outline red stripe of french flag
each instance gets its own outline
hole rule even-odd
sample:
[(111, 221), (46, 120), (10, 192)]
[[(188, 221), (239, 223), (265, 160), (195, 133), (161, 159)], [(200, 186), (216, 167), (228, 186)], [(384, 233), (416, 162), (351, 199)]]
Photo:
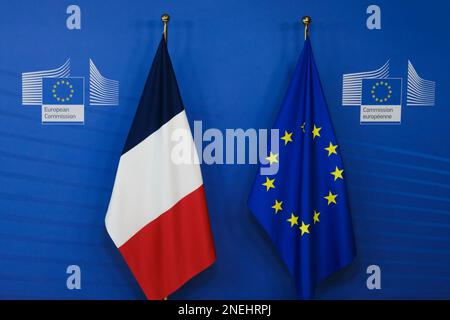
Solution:
[[(148, 299), (162, 299), (168, 296), (194, 276), (212, 264), (215, 259), (215, 255), (200, 167), (192, 136), (184, 109), (152, 134), (121, 156), (105, 222), (108, 233), (123, 256), (137, 281)], [(175, 164), (172, 158), (173, 143), (170, 138), (174, 131), (179, 129), (186, 130), (189, 135), (187, 147), (194, 151), (194, 162), (189, 164)]]
[(211, 234), (205, 231), (209, 230), (209, 222), (207, 218), (207, 211), (203, 186), (189, 194), (157, 219), (148, 224), (125, 243), (119, 249), (146, 295), (150, 299), (160, 299), (167, 296), (177, 289), (194, 275), (209, 266), (214, 260), (214, 249), (211, 245)]

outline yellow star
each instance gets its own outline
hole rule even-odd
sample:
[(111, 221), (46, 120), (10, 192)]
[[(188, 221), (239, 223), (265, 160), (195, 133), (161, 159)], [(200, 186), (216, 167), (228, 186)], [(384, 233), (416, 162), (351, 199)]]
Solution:
[(278, 202), (278, 200), (275, 200), (275, 204), (271, 207), (275, 210), (275, 213), (279, 213), (277, 212), (282, 210), (282, 203), (283, 203), (282, 201)]
[(286, 220), (286, 221), (290, 222), (292, 228), (294, 225), (298, 225), (298, 218), (300, 217), (293, 215), (295, 214), (291, 213), (291, 218)]
[(335, 181), (339, 178), (343, 179), (343, 178), (342, 174), (344, 170), (342, 169), (341, 171), (336, 165), (336, 167), (335, 171), (329, 173), (334, 176), (334, 181)]
[(266, 187), (266, 191), (269, 191), (270, 188), (275, 188), (274, 184), (275, 178), (273, 179), (269, 179), (267, 176), (266, 178), (266, 182), (262, 184), (262, 185)]
[(313, 221), (315, 225), (316, 222), (320, 222), (319, 218), (320, 212), (318, 212), (314, 210)]
[(271, 151), (269, 157), (266, 157), (266, 160), (268, 160), (271, 166), (274, 163), (278, 163), (278, 154), (273, 154)]
[(305, 127), (306, 123), (304, 121), (303, 124), (300, 126), (303, 132), (307, 132), (305, 131)]
[(312, 131), (313, 137), (314, 140), (315, 138), (316, 137), (320, 137), (320, 133), (319, 133), (322, 128), (321, 127), (317, 128), (314, 124), (314, 127)]
[(332, 194), (330, 190), (328, 196), (323, 197), (328, 200), (328, 205), (330, 205), (332, 203), (337, 204), (336, 200), (337, 194)]
[(304, 234), (304, 233), (308, 233), (308, 234), (310, 233), (309, 228), (310, 224), (305, 224), (302, 220), (302, 224), (299, 228), (301, 231), (301, 236), (305, 235)]
[(339, 146), (337, 145), (333, 145), (330, 141), (329, 146), (330, 147), (324, 148), (324, 149), (328, 151), (328, 157), (332, 154), (337, 154), (336, 149)]
[(293, 141), (292, 138), (292, 134), (294, 133), (288, 133), (286, 130), (284, 136), (280, 139), (284, 140), (285, 145), (289, 144), (288, 143), (288, 142), (292, 142)]

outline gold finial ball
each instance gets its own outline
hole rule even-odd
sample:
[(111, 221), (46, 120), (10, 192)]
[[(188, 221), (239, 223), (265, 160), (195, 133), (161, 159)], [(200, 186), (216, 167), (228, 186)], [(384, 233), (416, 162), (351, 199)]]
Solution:
[(169, 15), (165, 13), (166, 14), (162, 14), (161, 19), (163, 22), (168, 22), (170, 20), (170, 16)]
[(311, 22), (311, 17), (309, 16), (304, 16), (303, 18), (302, 16), (302, 21), (304, 25), (308, 26)]

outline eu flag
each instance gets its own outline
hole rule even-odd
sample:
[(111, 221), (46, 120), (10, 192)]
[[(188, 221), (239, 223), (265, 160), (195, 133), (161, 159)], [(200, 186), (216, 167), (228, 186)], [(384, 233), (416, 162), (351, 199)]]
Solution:
[(65, 77), (61, 78), (57, 77), (44, 77), (42, 81), (42, 86), (43, 98), (42, 105), (84, 105), (84, 78), (80, 77)]
[[(349, 264), (355, 256), (355, 246), (345, 184), (346, 177), (340, 153), (340, 149), (333, 130), (318, 73), (314, 60), (309, 38), (307, 38), (283, 102), (273, 128), (279, 130), (280, 136), (279, 145), (269, 144), (269, 153), (266, 163), (262, 164), (254, 183), (249, 199), (249, 207), (256, 218), (268, 234), (295, 281), (300, 298), (309, 299), (313, 297), (315, 285), (332, 273)], [(270, 174), (270, 170), (261, 170), (272, 166), (274, 174)]]
[(377, 106), (381, 105), (388, 106), (401, 106), (401, 100), (402, 78), (376, 78), (374, 79), (362, 79), (362, 94), (361, 105), (369, 105)]

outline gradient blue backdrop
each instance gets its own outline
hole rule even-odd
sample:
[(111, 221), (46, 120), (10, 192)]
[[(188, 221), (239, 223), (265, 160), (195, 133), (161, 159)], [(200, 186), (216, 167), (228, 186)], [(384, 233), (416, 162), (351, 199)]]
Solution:
[[(0, 298), (132, 299), (144, 297), (105, 231), (104, 220), (118, 160), (161, 34), (160, 13), (170, 12), (169, 47), (189, 120), (203, 120), (203, 128), (262, 128), (271, 126), (303, 44), (303, 26), (297, 21), (304, 14), (312, 16), (311, 36), (312, 44), (343, 158), (359, 255), (351, 266), (325, 282), (316, 293), (318, 299), (367, 298), (450, 298), (450, 224), (449, 69), (448, 14), (450, 7), (445, 1), (335, 1), (329, 0), (193, 1), (58, 1), (29, 1), (1, 2), (0, 37)], [(216, 264), (193, 280), (170, 298), (209, 299), (226, 298), (283, 299), (296, 298), (294, 284), (266, 235), (250, 214), (246, 202), (257, 167), (253, 165), (202, 166), (217, 254)], [(42, 126), (40, 120), (40, 107), (21, 106), (21, 72), (51, 69), (61, 65), (71, 57), (72, 76), (88, 76), (90, 57), (105, 77), (120, 80), (120, 105), (116, 107), (85, 106), (85, 126)], [(389, 60), (392, 77), (402, 77), (405, 96), (407, 60), (411, 60), (421, 77), (437, 82), (436, 106), (432, 107), (403, 107), (402, 125), (359, 125), (359, 107), (342, 107), (342, 73), (374, 70)], [(382, 268), (382, 291), (369, 291), (366, 287), (366, 267), (376, 263)], [(69, 31), (66, 27), (66, 7), (71, 4), (80, 5), (82, 12), (82, 30)], [(367, 30), (365, 9), (371, 4), (380, 5), (382, 12), (382, 30)], [(76, 264), (82, 268), (82, 290), (66, 289), (66, 266)]]

